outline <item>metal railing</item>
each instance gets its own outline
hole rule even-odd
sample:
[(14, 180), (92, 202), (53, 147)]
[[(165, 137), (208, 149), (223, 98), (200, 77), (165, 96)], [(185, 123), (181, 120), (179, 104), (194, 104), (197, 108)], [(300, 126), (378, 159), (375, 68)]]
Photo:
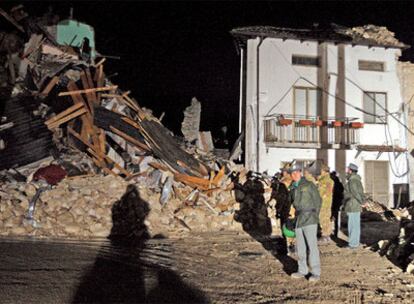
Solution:
[(359, 130), (363, 127), (363, 123), (355, 122), (356, 118), (329, 118), (321, 119), (320, 117), (285, 115), (279, 114), (265, 117), (264, 122), (264, 139), (266, 144), (277, 144), (280, 146), (284, 144), (289, 145), (293, 144), (304, 145), (308, 144), (324, 146), (329, 145), (333, 148), (345, 148), (343, 147), (354, 145), (359, 143)]

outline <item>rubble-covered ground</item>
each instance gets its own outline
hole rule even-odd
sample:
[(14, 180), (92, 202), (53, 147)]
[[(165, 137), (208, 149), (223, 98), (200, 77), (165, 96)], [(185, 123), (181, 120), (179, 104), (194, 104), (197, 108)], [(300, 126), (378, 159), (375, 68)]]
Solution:
[[(402, 271), (387, 259), (366, 248), (353, 251), (341, 247), (343, 242), (321, 245), (322, 278), (320, 282), (310, 283), (306, 280), (292, 280), (288, 275), (295, 270), (296, 264), (293, 258), (277, 255), (281, 240), (277, 237), (268, 238), (260, 242), (243, 232), (217, 232), (192, 234), (183, 238), (151, 239), (142, 246), (126, 248), (113, 245), (109, 242), (19, 239), (5, 238), (0, 239), (0, 250), (2, 257), (0, 264), (0, 291), (2, 303), (89, 303), (93, 302), (156, 303), (412, 303), (414, 299), (414, 277)], [(375, 229), (366, 229), (368, 223), (363, 224), (363, 241), (378, 239), (378, 229), (391, 227), (380, 226), (386, 222), (370, 222), (370, 227), (376, 227), (374, 235), (366, 235), (373, 233)], [(398, 232), (398, 226), (386, 231)]]

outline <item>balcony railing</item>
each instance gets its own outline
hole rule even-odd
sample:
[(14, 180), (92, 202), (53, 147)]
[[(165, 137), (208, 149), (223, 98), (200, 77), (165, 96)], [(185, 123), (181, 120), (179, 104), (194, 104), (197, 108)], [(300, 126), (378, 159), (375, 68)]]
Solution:
[(320, 148), (343, 149), (352, 149), (354, 145), (359, 144), (359, 130), (364, 127), (362, 122), (355, 122), (356, 118), (333, 118), (321, 119), (318, 117), (308, 117), (279, 114), (265, 117), (264, 122), (264, 138), (267, 146), (304, 148)]

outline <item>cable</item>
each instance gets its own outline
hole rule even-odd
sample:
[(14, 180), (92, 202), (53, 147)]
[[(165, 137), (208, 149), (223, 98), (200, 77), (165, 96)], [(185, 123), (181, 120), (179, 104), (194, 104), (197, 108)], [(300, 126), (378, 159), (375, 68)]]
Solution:
[[(373, 113), (364, 110), (360, 108), (333, 94), (304, 77), (294, 68), (286, 57), (281, 51), (278, 46), (271, 41), (271, 43), (281, 55), (282, 57), (296, 74), (300, 77), (298, 78), (305, 81), (324, 92), (330, 96), (340, 101), (354, 109), (365, 114), (375, 117), (383, 121), (386, 129), (388, 126), (387, 121), (384, 121), (382, 117)], [(345, 79), (352, 83), (371, 99), (379, 106), (389, 115), (401, 125), (410, 133), (414, 136), (414, 133), (402, 122), (391, 114), (388, 110), (378, 103), (375, 99), (370, 96), (357, 84), (353, 81), (346, 77)], [(387, 153), (390, 163), (390, 167), (394, 175), (399, 178), (404, 177), (409, 171), (409, 166), (405, 173), (401, 174), (397, 174), (392, 166), (391, 161), (390, 154), (388, 151)], [(392, 141), (390, 146), (391, 146), (393, 150), (394, 162), (396, 158), (394, 147)], [(389, 144), (387, 135), (386, 136), (386, 140), (387, 144)], [(335, 73), (329, 73), (337, 76), (339, 76)], [(407, 165), (408, 163), (408, 159), (407, 155), (406, 156)], [(414, 95), (410, 99), (411, 102)], [(298, 81), (296, 79), (295, 83)], [(389, 134), (391, 132), (388, 130)], [(387, 129), (384, 130), (387, 132)], [(406, 152), (404, 154), (408, 154)]]
[[(409, 129), (408, 126), (407, 126), (398, 119), (396, 118), (384, 107), (373, 98), (366, 93), (363, 88), (358, 85), (357, 83), (350, 79), (346, 77), (346, 81), (347, 80), (359, 89), (367, 96), (377, 105), (382, 109), (395, 120), (401, 125), (408, 131), (413, 135), (414, 135), (414, 132)], [(330, 74), (338, 76), (336, 73), (330, 73)], [(377, 117), (381, 119), (380, 116), (377, 116)]]
[[(282, 56), (282, 57), (289, 65), (296, 74), (302, 79), (306, 81), (317, 88), (321, 90), (330, 96), (334, 97), (342, 102), (358, 111), (368, 115), (376, 117), (380, 119), (381, 119), (381, 117), (377, 115), (370, 112), (368, 112), (358, 107), (351, 104), (345, 100), (333, 94), (302, 76), (300, 74), (290, 63), (288, 59), (286, 58), (277, 45), (275, 45), (272, 40), (271, 43), (278, 51)], [(409, 129), (405, 124), (391, 115), (392, 118), (394, 119), (407, 130), (410, 134), (414, 135), (414, 132)], [(379, 106), (388, 114), (390, 114), (387, 109), (386, 110), (383, 106), (378, 103), (371, 96), (367, 95), (368, 96)], [(346, 79), (356, 86), (366, 94), (360, 86), (351, 80), (347, 78)], [(333, 73), (329, 73), (331, 74), (338, 75), (334, 73)]]
[(299, 76), (296, 80), (285, 93), (276, 103), (267, 113), (265, 116), (268, 116), (270, 112), (280, 104), (284, 99), (287, 95), (292, 89), (295, 85), (300, 79), (300, 78)]
[(372, 116), (380, 118), (376, 115), (372, 113), (366, 111), (360, 108), (333, 94), (321, 87), (304, 77), (294, 68), (286, 57), (281, 51), (277, 45), (276, 46), (272, 40), (271, 43), (281, 55), (283, 59), (287, 62), (289, 66), (299, 77), (301, 79), (307, 82), (316, 88), (317, 88), (324, 92), (330, 96), (335, 98), (358, 111), (366, 114)]

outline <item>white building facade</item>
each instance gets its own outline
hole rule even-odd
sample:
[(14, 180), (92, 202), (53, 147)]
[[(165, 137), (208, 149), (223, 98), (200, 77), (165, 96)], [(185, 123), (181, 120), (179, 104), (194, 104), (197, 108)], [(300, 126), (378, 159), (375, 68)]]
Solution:
[(343, 180), (346, 165), (351, 162), (358, 165), (366, 193), (375, 199), (391, 207), (401, 203), (409, 183), (407, 143), (406, 119), (397, 68), (398, 59), (401, 54), (401, 46), (381, 45), (365, 41), (357, 42), (339, 37), (312, 37), (311, 33), (302, 38), (301, 32), (292, 34), (280, 31), (276, 28), (258, 31), (254, 28), (242, 28), (231, 31), (239, 45), (241, 62), (240, 131), (244, 131), (244, 159), (246, 167), (251, 170), (273, 174), (286, 163), (295, 160), (305, 163), (315, 161), (327, 163)]

